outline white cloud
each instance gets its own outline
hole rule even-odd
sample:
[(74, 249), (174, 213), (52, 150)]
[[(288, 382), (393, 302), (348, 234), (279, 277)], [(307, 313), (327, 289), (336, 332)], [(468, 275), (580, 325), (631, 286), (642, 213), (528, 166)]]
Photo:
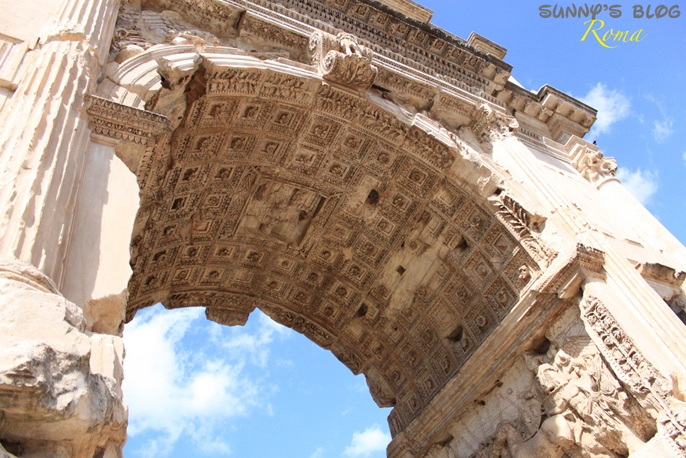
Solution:
[(250, 355), (251, 362), (257, 366), (262, 368), (266, 367), (269, 354), (269, 345), (273, 342), (275, 334), (283, 339), (291, 336), (294, 331), (277, 323), (264, 314), (260, 314), (259, 317), (260, 330), (255, 334), (251, 334), (237, 330), (228, 341), (222, 342), (222, 346), (234, 353), (239, 353), (245, 355)]
[(670, 136), (674, 133), (673, 126), (673, 122), (670, 118), (666, 118), (662, 121), (654, 121), (653, 135), (655, 139), (658, 143), (662, 143)]
[(682, 158), (683, 156), (684, 163), (686, 166), (686, 151), (684, 152)]
[(373, 453), (385, 450), (391, 439), (390, 435), (382, 431), (378, 425), (374, 424), (363, 432), (355, 432), (353, 435), (351, 444), (345, 448), (343, 454), (352, 457), (369, 456)]
[(657, 120), (653, 122), (653, 136), (657, 143), (662, 143), (674, 133), (673, 124), (673, 119), (668, 115), (663, 102), (657, 99), (650, 94), (647, 94), (643, 97), (655, 104), (658, 108), (663, 118), (661, 121)]
[(619, 168), (617, 172), (616, 177), (621, 180), (624, 187), (640, 202), (645, 205), (645, 204), (649, 203), (651, 196), (657, 191), (658, 185), (657, 183), (658, 175), (657, 171), (647, 171), (643, 172), (640, 168), (635, 171), (637, 172), (632, 172), (624, 168)]
[[(224, 455), (230, 453), (230, 447), (221, 433), (221, 426), (227, 418), (246, 415), (257, 406), (263, 406), (260, 398), (264, 389), (244, 373), (245, 357), (231, 352), (221, 352), (220, 357), (209, 357), (196, 349), (191, 354), (185, 347), (183, 340), (186, 336), (194, 337), (190, 331), (200, 329), (203, 337), (217, 337), (212, 327), (220, 326), (204, 320), (202, 308), (158, 311), (158, 307), (140, 312), (126, 328), (124, 338), (126, 348), (124, 389), (125, 399), (130, 409), (128, 433), (132, 436), (146, 432), (152, 436), (138, 453), (146, 457), (163, 456), (171, 452), (174, 445), (182, 436), (187, 437), (201, 450), (212, 455)], [(259, 334), (270, 334), (274, 332), (267, 326), (260, 326)], [(263, 338), (263, 345), (270, 343)], [(232, 338), (226, 343), (231, 346)]]
[(325, 448), (319, 447), (314, 453), (310, 455), (310, 458), (321, 458), (324, 456), (324, 452), (327, 450)]
[(586, 96), (579, 98), (582, 102), (598, 110), (597, 118), (591, 130), (588, 135), (591, 138), (609, 132), (612, 125), (617, 122), (629, 116), (631, 112), (631, 104), (629, 98), (620, 92), (613, 90), (608, 90), (604, 84), (599, 83), (591, 89)]

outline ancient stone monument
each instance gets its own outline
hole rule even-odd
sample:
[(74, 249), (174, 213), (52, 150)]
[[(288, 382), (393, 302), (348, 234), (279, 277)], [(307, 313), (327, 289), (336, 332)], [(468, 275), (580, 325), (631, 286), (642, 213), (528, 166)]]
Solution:
[(167, 307), (204, 307), (208, 320), (241, 326), (256, 307), (329, 350), (354, 373), (364, 373), (373, 399), (381, 406), (392, 406), (390, 458), (686, 457), (686, 329), (684, 324), (686, 249), (615, 180), (616, 163), (582, 138), (595, 120), (595, 110), (548, 85), (533, 94), (511, 79), (504, 48), (474, 33), (465, 41), (429, 24), (431, 11), (407, 0), (51, 0), (15, 3), (4, 11), (0, 42), (0, 159), (2, 163), (0, 239), (0, 442), (3, 456), (119, 458), (126, 435), (127, 414), (121, 391), (124, 323), (139, 310), (161, 301)]

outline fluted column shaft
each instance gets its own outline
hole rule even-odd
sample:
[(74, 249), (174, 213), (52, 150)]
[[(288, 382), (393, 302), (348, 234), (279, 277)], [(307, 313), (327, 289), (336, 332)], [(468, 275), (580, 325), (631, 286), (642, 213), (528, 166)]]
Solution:
[(119, 0), (65, 0), (54, 22), (43, 32), (37, 47), (25, 56), (18, 87), (0, 114), (0, 254), (9, 255), (38, 267), (59, 285), (63, 272), (78, 191), (89, 142), (89, 132), (85, 116), (84, 96), (90, 92), (96, 83), (106, 59), (117, 15)]

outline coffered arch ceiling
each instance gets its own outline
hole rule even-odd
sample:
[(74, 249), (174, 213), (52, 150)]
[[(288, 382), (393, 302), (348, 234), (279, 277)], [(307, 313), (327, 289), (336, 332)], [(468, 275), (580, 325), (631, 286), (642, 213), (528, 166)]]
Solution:
[(207, 55), (176, 61), (177, 71), (162, 72), (165, 87), (148, 102), (148, 108), (175, 116), (174, 129), (146, 151), (137, 171), (142, 196), (132, 243), (133, 275), (129, 284), (128, 321), (140, 309), (160, 301), (168, 308), (204, 306), (209, 319), (228, 325), (243, 324), (256, 307), (334, 353), (353, 373), (365, 373), (372, 396), (380, 406), (395, 406), (389, 419), (394, 436), (405, 428), (433, 398), (509, 312), (549, 260), (546, 250), (539, 245), (529, 214), (488, 180), (490, 169), (472, 157), (461, 139), (420, 116), (411, 116), (372, 92), (360, 93), (324, 82), (312, 67), (240, 56)]

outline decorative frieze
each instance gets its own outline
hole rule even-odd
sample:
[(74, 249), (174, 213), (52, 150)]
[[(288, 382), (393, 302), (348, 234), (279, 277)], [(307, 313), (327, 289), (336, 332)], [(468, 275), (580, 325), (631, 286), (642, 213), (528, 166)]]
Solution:
[(160, 135), (170, 131), (172, 125), (165, 116), (127, 106), (95, 96), (88, 96), (87, 100), (89, 104), (87, 110), (89, 117), (89, 127), (94, 133), (118, 140), (144, 145), (152, 145)]

